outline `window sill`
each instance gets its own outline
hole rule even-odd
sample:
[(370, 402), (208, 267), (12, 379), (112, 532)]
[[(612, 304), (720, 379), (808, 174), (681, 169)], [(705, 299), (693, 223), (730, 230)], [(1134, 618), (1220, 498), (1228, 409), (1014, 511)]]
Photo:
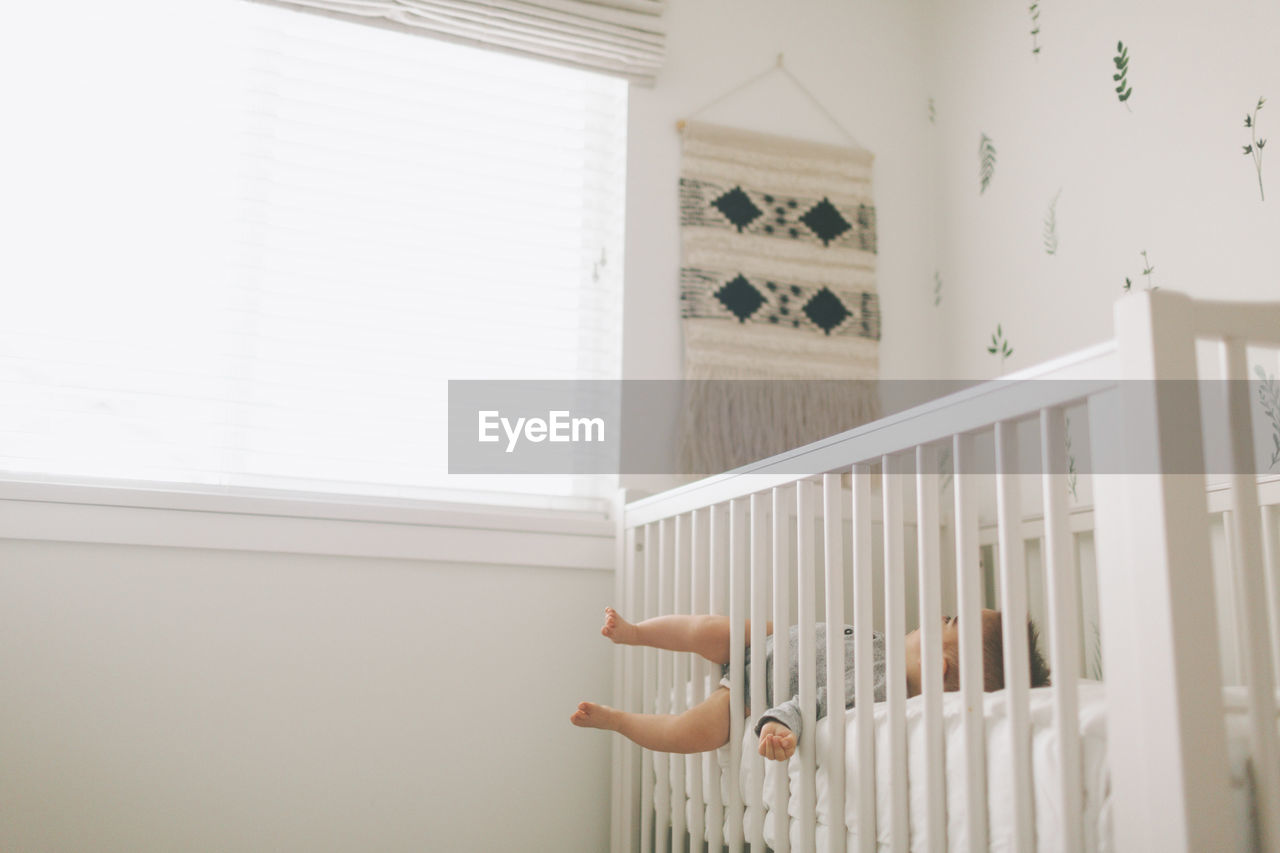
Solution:
[(284, 553), (610, 571), (614, 563), (614, 523), (604, 511), (529, 509), (458, 503), (379, 500), (232, 488), (216, 492), (158, 486), (0, 480), (0, 538)]

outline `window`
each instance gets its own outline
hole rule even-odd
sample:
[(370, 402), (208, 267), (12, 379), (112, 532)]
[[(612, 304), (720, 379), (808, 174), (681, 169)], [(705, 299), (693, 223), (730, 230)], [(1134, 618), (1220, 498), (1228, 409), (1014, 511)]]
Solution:
[(10, 477), (85, 477), (408, 497), (458, 496), (456, 490), (581, 497), (600, 487), (589, 479), (447, 478), (446, 383), (449, 378), (617, 378), (620, 370), (620, 305), (626, 113), (626, 82), (558, 66), (251, 2), (132, 0), (127, 3), (28, 8), (0, 37), (6, 79), (28, 81), (25, 91), (6, 93), (3, 171), (5, 252), (0, 257), (0, 470)]

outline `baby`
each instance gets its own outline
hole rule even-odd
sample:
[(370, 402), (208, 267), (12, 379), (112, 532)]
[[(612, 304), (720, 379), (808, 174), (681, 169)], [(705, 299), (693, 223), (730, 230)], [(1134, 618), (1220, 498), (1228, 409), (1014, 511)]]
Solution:
[[(667, 650), (695, 653), (722, 667), (721, 685), (702, 703), (678, 715), (631, 713), (583, 701), (570, 719), (574, 725), (616, 731), (646, 749), (672, 753), (695, 753), (717, 749), (728, 742), (730, 728), (728, 667), (730, 656), (730, 627), (728, 617), (705, 615), (691, 616), (677, 615), (656, 617), (632, 625), (611, 608), (606, 608), (602, 634), (618, 644), (646, 646)], [(798, 627), (789, 632), (789, 699), (763, 713), (755, 726), (761, 756), (777, 761), (791, 758), (801, 733), (798, 693)], [(993, 610), (981, 611), (985, 691), (1004, 689), (1001, 613)], [(942, 633), (944, 690), (959, 690), (959, 648), (958, 619), (945, 618)], [(908, 697), (921, 693), (921, 639), (918, 629), (905, 636), (906, 689)], [(1038, 648), (1038, 630), (1028, 619), (1031, 685), (1035, 687), (1049, 684), (1049, 670)], [(825, 676), (826, 626), (817, 624), (817, 720), (826, 715)], [(877, 632), (873, 636), (875, 701), (886, 699), (884, 637)], [(854, 706), (853, 628), (844, 627), (846, 707)], [(766, 626), (766, 703), (774, 703), (772, 622)], [(748, 620), (744, 636), (750, 638), (750, 624)], [(750, 645), (745, 656), (749, 664)]]

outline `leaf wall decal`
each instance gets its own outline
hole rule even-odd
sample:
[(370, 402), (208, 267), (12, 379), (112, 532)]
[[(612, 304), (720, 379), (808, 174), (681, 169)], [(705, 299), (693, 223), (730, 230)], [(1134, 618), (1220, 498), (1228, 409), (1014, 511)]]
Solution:
[(1261, 199), (1265, 202), (1265, 192), (1262, 179), (1262, 154), (1266, 144), (1266, 139), (1257, 137), (1258, 112), (1262, 109), (1265, 103), (1265, 98), (1260, 97), (1254, 110), (1251, 114), (1246, 114), (1244, 126), (1250, 130), (1251, 144), (1243, 146), (1243, 154), (1251, 157), (1256, 168)]
[(1005, 361), (1014, 353), (1003, 333), (1002, 326), (998, 323), (996, 332), (991, 337), (991, 345), (986, 348), (988, 353), (999, 357), (1000, 361), (1000, 369), (1003, 374)]
[(1055, 255), (1059, 247), (1056, 223), (1056, 205), (1061, 194), (1061, 188), (1052, 199), (1045, 217), (1043, 238), (1045, 252), (1050, 255)]
[(993, 176), (996, 160), (996, 150), (992, 141), (984, 132), (980, 139), (979, 155), (980, 163), (980, 194), (985, 193)]
[(1115, 89), (1119, 102), (1128, 106), (1127, 102), (1133, 93), (1132, 87), (1128, 85), (1127, 74), (1129, 62), (1128, 50), (1122, 41), (1118, 41), (1116, 48), (1117, 53), (1113, 60), (1116, 70), (1113, 75), (1113, 82), (1118, 83)]
[(1269, 462), (1268, 471), (1280, 464), (1280, 382), (1270, 375), (1259, 365), (1255, 365), (1255, 372), (1258, 377), (1258, 397), (1259, 403), (1270, 424), (1272, 432), (1272, 442), (1274, 450)]

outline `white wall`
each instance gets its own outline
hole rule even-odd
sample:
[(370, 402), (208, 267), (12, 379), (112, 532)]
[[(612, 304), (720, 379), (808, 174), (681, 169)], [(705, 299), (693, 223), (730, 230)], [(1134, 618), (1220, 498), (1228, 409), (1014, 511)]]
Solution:
[(608, 736), (572, 728), (566, 719), (581, 698), (607, 699), (612, 680), (609, 646), (598, 634), (601, 610), (613, 593), (611, 572), (140, 546), (0, 539), (0, 850), (16, 853), (67, 851), (382, 851), (561, 850), (594, 853), (608, 847)]
[[(984, 378), (998, 374), (999, 361), (985, 351), (999, 323), (1015, 352), (1005, 367), (1020, 368), (1112, 336), (1111, 307), (1129, 276), (1135, 288), (1146, 287), (1141, 250), (1148, 251), (1156, 285), (1201, 297), (1280, 300), (1280, 60), (1280, 5), (1253, 0), (1142, 2), (1135, 0), (1091, 0), (1040, 4), (1040, 55), (1033, 56), (1029, 5), (965, 0), (932, 3), (938, 171), (938, 268), (944, 283), (942, 305), (919, 299), (906, 310), (946, 343), (936, 376)], [(1276, 139), (1263, 152), (1263, 176), (1268, 200), (1261, 202), (1256, 170), (1242, 148), (1250, 139), (1242, 121), (1261, 95), (1271, 99), (1258, 116), (1261, 135)], [(1129, 47), (1129, 107), (1119, 102), (1112, 79), (1117, 40)], [(979, 139), (985, 132), (998, 150), (994, 176), (985, 194), (979, 194)], [(1043, 250), (1043, 225), (1052, 197), (1061, 190), (1056, 212), (1060, 251), (1051, 257)]]

